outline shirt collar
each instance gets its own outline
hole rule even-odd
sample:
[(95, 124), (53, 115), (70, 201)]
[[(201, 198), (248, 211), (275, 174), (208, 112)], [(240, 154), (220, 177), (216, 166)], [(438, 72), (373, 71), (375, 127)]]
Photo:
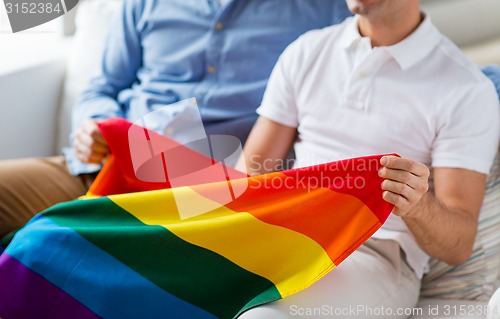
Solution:
[(355, 16), (347, 18), (346, 21), (347, 24), (345, 29), (340, 39), (340, 44), (345, 50), (349, 49), (354, 45), (363, 39), (359, 32), (358, 25), (359, 16), (355, 14)]
[[(425, 15), (424, 19), (414, 32), (397, 44), (390, 46), (383, 47), (386, 52), (398, 63), (401, 69), (406, 69), (412, 66), (421, 60), (432, 51), (441, 39), (441, 35), (435, 26), (433, 25), (429, 16)], [(360, 36), (358, 25), (359, 16), (355, 15), (349, 22), (340, 39), (340, 44), (344, 49), (348, 50), (361, 41), (369, 41), (369, 38)]]
[(394, 45), (386, 47), (386, 51), (394, 58), (403, 70), (407, 69), (414, 65), (426, 57), (438, 44), (441, 38), (441, 34), (432, 23), (430, 17), (426, 15), (421, 23), (414, 32), (400, 42)]

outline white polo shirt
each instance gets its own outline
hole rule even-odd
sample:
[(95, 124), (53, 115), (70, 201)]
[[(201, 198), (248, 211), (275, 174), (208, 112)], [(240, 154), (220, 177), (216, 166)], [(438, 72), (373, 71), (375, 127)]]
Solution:
[[(396, 153), (433, 167), (464, 168), (488, 174), (499, 140), (499, 106), (498, 97), (492, 83), (446, 38), (438, 31), (427, 16), (414, 33), (394, 46), (372, 48), (370, 38), (360, 36), (357, 25), (358, 15), (338, 25), (306, 33), (285, 50), (272, 73), (263, 101), (257, 112), (264, 117), (298, 130), (298, 139), (295, 144), (296, 167), (311, 165), (352, 157), (386, 153)], [(373, 237), (397, 240), (406, 254), (409, 263), (419, 278), (427, 268), (429, 257), (421, 250), (401, 218), (391, 214), (389, 219)]]

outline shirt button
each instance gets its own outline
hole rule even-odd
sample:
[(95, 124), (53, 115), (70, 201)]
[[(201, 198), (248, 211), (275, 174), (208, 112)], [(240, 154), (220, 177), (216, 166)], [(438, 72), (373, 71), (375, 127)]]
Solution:
[(214, 74), (216, 71), (216, 67), (212, 65), (210, 66), (209, 66), (207, 70), (209, 72), (207, 73)]
[(215, 26), (215, 29), (218, 30), (222, 30), (223, 28), (223, 23), (219, 22), (217, 22)]
[(359, 79), (360, 78), (362, 78), (366, 77), (366, 73), (364, 71), (360, 71), (358, 74)]

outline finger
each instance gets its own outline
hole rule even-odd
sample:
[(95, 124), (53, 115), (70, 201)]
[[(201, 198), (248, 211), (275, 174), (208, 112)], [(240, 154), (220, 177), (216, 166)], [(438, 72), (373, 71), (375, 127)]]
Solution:
[(85, 145), (90, 148), (90, 146), (93, 142), (93, 140), (91, 136), (86, 132), (82, 130), (81, 130), (77, 132), (75, 136), (75, 141), (79, 142), (81, 144)]
[(87, 151), (80, 149), (75, 148), (75, 153), (77, 157), (81, 162), (91, 164), (98, 164), (102, 163), (106, 156), (105, 154), (97, 153), (88, 153)]
[(100, 154), (95, 153), (91, 154), (87, 161), (87, 163), (92, 164), (101, 164), (104, 160), (106, 157), (105, 155), (101, 154)]
[(76, 155), (79, 160), (85, 163), (99, 163), (107, 156), (108, 152), (98, 152), (94, 151), (86, 145), (78, 140), (76, 138), (73, 147)]
[(385, 168), (381, 168), (379, 171), (379, 176), (386, 179), (405, 184), (418, 193), (423, 194), (428, 191), (429, 188), (428, 177), (419, 177), (411, 173), (406, 171), (389, 169)]
[(90, 119), (86, 119), (81, 122), (80, 130), (90, 135), (92, 132), (96, 130), (97, 126), (95, 120)]
[(392, 193), (397, 194), (403, 197), (410, 203), (415, 203), (418, 199), (418, 194), (415, 192), (416, 191), (406, 184), (393, 181), (389, 180), (384, 180), (381, 185), (381, 187), (384, 191), (388, 191)]
[(78, 131), (75, 137), (75, 140), (84, 145), (94, 152), (100, 153), (107, 154), (109, 150), (107, 144), (103, 144), (96, 141), (93, 137), (82, 131)]
[(90, 147), (88, 147), (88, 141), (86, 137), (86, 135), (77, 133), (73, 142), (73, 146), (77, 152), (90, 152)]
[(105, 147), (101, 145), (94, 143), (90, 145), (90, 146), (85, 143), (81, 142), (79, 139), (75, 139), (74, 147), (77, 152), (77, 153), (81, 154), (86, 157), (89, 157), (95, 154), (99, 154), (101, 156), (106, 156), (108, 153), (108, 149)]
[(380, 162), (383, 166), (391, 169), (395, 169), (407, 171), (417, 176), (429, 176), (429, 170), (426, 165), (412, 160), (407, 158), (401, 158), (393, 156), (385, 156), (381, 158)]
[(387, 179), (395, 181), (406, 184), (411, 187), (414, 188), (421, 182), (421, 178), (420, 178), (413, 174), (407, 171), (394, 169), (390, 169), (385, 167), (382, 167), (379, 171), (379, 176), (385, 179)]
[(102, 134), (100, 131), (101, 130), (97, 130), (93, 132), (92, 135), (91, 135), (95, 142), (99, 144), (107, 147), (107, 143)]
[(78, 143), (74, 143), (73, 147), (75, 155), (76, 155), (78, 159), (82, 162), (87, 163), (90, 153), (89, 149), (85, 147)]
[(107, 146), (108, 145), (97, 144), (99, 143), (94, 143), (93, 145), (92, 143), (91, 149), (93, 153), (97, 153), (101, 154), (106, 155), (108, 154), (109, 150)]
[(403, 212), (405, 212), (409, 211), (410, 205), (410, 204), (407, 199), (402, 196), (398, 194), (393, 193), (389, 191), (384, 191), (382, 196), (384, 200), (391, 204), (395, 206), (393, 213), (394, 213), (399, 216), (403, 216)]
[(96, 142), (103, 145), (107, 145), (107, 144), (104, 138), (101, 133), (96, 120), (88, 119), (86, 119), (86, 120), (82, 122), (82, 126), (81, 127), (83, 132), (90, 136)]

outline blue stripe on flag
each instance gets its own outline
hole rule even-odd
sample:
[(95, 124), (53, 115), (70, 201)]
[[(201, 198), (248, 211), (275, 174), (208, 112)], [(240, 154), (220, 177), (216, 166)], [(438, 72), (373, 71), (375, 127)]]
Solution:
[(92, 244), (71, 229), (61, 227), (52, 222), (49, 218), (39, 215), (32, 220), (29, 225), (18, 232), (14, 240), (5, 251), (33, 271), (39, 274), (86, 306), (98, 315), (105, 318), (142, 318), (217, 319), (214, 315), (198, 307), (186, 302), (156, 286), (145, 278), (102, 250)]

